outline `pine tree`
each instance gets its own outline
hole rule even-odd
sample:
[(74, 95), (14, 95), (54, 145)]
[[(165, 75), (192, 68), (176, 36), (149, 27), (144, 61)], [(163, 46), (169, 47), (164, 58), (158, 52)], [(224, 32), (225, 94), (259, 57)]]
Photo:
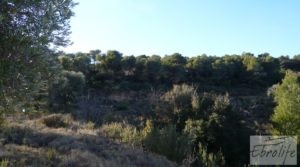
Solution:
[(300, 82), (299, 84), (300, 78), (300, 73), (293, 72), (291, 71), (287, 71), (286, 75), (281, 84), (276, 88), (275, 93), (275, 100), (277, 104), (275, 111), (272, 117), (272, 121), (275, 123), (274, 126), (274, 133), (276, 134), (287, 135), (299, 135), (300, 133)]

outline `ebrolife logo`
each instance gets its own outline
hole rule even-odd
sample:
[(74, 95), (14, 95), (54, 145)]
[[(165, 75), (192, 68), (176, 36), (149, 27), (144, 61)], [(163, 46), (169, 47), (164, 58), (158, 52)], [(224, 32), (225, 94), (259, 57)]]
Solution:
[(250, 136), (250, 164), (253, 165), (297, 165), (297, 136)]

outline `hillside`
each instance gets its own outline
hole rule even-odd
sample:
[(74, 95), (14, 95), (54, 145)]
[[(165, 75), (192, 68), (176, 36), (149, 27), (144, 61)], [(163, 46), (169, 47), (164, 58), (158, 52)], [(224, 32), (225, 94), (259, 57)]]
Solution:
[[(2, 164), (6, 159), (9, 166), (15, 167), (18, 166), (63, 166), (93, 166), (105, 166), (109, 167), (118, 166), (158, 166), (177, 166), (175, 163), (171, 162), (165, 158), (160, 156), (145, 152), (140, 149), (133, 149), (132, 147), (120, 144), (109, 139), (100, 133), (99, 129), (94, 129), (92, 125), (72, 120), (71, 116), (61, 114), (42, 116), (36, 116), (33, 118), (27, 115), (21, 114), (17, 116), (7, 118), (5, 125), (0, 131), (0, 159), (2, 159)], [(47, 120), (47, 127), (43, 122)]]
[[(276, 16), (290, 13), (276, 8), (273, 13), (268, 10), (277, 5), (255, 5), (262, 8), (254, 15), (248, 15), (254, 5), (237, 2), (238, 7), (228, 11), (227, 7), (236, 6), (230, 3), (217, 3), (208, 7), (206, 12), (197, 6), (206, 9), (204, 1), (187, 3), (152, 1), (146, 3), (155, 3), (153, 10), (143, 1), (98, 1), (90, 2), (78, 0), (0, 0), (0, 167), (47, 166), (75, 167), (80, 166), (129, 166), (147, 166), (232, 167), (249, 166), (255, 156), (249, 157), (256, 151), (256, 146), (262, 146), (261, 154), (272, 155), (265, 150), (265, 141), (252, 147), (251, 136), (290, 136), (295, 145), (289, 158), (295, 158), (296, 147), (300, 151), (300, 56), (296, 40), (282, 40), (281, 37), (297, 38), (293, 30), (269, 33), (276, 29), (296, 28), (300, 26), (290, 26), (284, 16)], [(285, 21), (279, 24), (265, 24), (269, 21), (275, 22), (279, 19)], [(81, 5), (85, 10), (76, 10), (79, 1), (85, 5)], [(65, 50), (73, 44), (77, 43), (72, 50)], [(73, 22), (71, 18), (83, 20)], [(300, 6), (288, 3), (292, 7)], [(244, 18), (235, 18), (246, 14)], [(264, 12), (269, 17), (264, 19)], [(263, 29), (265, 33), (257, 33)], [(172, 8), (176, 3), (178, 8)], [(259, 24), (252, 24), (259, 20)], [(102, 6), (96, 3), (107, 4)], [(189, 14), (189, 17), (180, 17)], [(70, 35), (74, 29), (75, 34)], [(279, 137), (284, 140), (289, 138)]]

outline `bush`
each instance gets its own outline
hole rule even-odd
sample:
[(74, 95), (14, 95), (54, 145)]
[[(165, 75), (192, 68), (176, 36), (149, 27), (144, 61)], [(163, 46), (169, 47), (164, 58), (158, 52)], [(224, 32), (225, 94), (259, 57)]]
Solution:
[(267, 96), (271, 98), (274, 98), (275, 97), (275, 93), (276, 89), (279, 85), (280, 84), (275, 84), (273, 85), (267, 89)]
[(200, 143), (199, 142), (198, 149), (198, 150), (196, 154), (197, 158), (197, 164), (198, 166), (215, 167), (225, 166), (225, 158), (221, 150), (220, 150), (216, 153), (208, 153), (206, 148)]
[(107, 124), (103, 125), (101, 129), (107, 137), (117, 140), (121, 142), (129, 144), (133, 146), (140, 145), (141, 143), (141, 139), (139, 131), (133, 126), (127, 124), (115, 123), (110, 123), (112, 124)]
[(191, 146), (188, 137), (177, 132), (176, 131), (176, 127), (172, 125), (161, 129), (157, 129), (150, 123), (144, 128), (143, 132), (144, 136), (143, 143), (144, 143), (146, 148), (151, 151), (165, 156), (169, 159), (174, 161), (181, 162), (191, 151)]
[(95, 123), (94, 123), (90, 121), (86, 124), (86, 128), (92, 130), (95, 128)]
[(113, 112), (107, 112), (103, 114), (102, 119), (104, 123), (108, 123), (115, 122), (116, 118), (115, 120), (115, 114), (114, 116)]
[(58, 153), (57, 152), (55, 148), (52, 148), (48, 149), (46, 153), (47, 155), (47, 159), (51, 161), (55, 160), (55, 158), (56, 158)]
[(169, 91), (162, 96), (161, 99), (168, 102), (174, 106), (174, 110), (175, 112), (179, 112), (185, 109), (190, 109), (191, 107), (191, 102), (193, 97), (196, 93), (196, 88), (193, 88), (195, 87), (184, 84), (180, 85), (174, 85), (172, 90)]
[(109, 123), (111, 124), (106, 124), (101, 127), (101, 129), (107, 137), (114, 139), (119, 140), (121, 139), (121, 135), (123, 128), (122, 124), (118, 123)]
[(51, 115), (46, 117), (42, 119), (43, 124), (44, 124), (48, 127), (55, 128), (66, 127), (68, 124), (64, 118), (63, 119), (62, 115), (58, 114), (53, 114), (55, 115)]
[(9, 161), (7, 159), (3, 159), (2, 161), (1, 159), (0, 167), (8, 167)]
[(76, 103), (77, 97), (78, 97), (83, 94), (83, 93), (85, 86), (85, 78), (83, 74), (84, 73), (79, 72), (69, 71), (63, 71), (60, 77), (54, 82), (50, 88), (50, 101), (49, 99), (50, 104), (50, 108), (52, 108), (52, 110), (65, 110), (69, 108), (74, 106)]
[[(247, 150), (245, 144), (248, 140), (250, 133), (249, 129), (241, 122), (242, 118), (240, 114), (233, 110), (231, 104), (230, 99), (228, 94), (224, 95), (218, 95), (211, 93), (205, 93), (201, 95), (194, 94), (192, 97), (192, 113), (185, 118), (186, 120), (183, 125), (182, 134), (188, 138), (188, 143), (192, 148), (194, 150), (200, 151), (201, 153), (205, 152), (205, 156), (212, 156), (214, 159), (206, 159), (202, 160), (198, 158), (197, 163), (201, 164), (203, 163), (210, 166), (215, 166), (212, 162), (221, 161), (218, 163), (222, 164), (226, 159), (226, 163), (234, 166), (237, 161), (236, 160), (237, 156), (239, 158), (239, 162), (246, 163), (246, 154)], [(199, 150), (198, 146), (200, 143), (202, 147), (202, 151)], [(214, 158), (219, 157), (218, 160)]]
[(200, 138), (205, 135), (204, 132), (203, 128), (204, 126), (204, 121), (202, 120), (194, 120), (190, 119), (186, 121), (186, 123), (185, 127), (183, 131), (183, 133), (187, 135), (192, 143), (196, 143), (199, 139)]
[(4, 138), (5, 139), (4, 143), (8, 143), (21, 144), (19, 145), (26, 144), (23, 142), (27, 140), (25, 139), (31, 134), (31, 130), (27, 128), (15, 127), (11, 127), (9, 128), (5, 128), (1, 129), (3, 130), (1, 134), (0, 132), (0, 138)]
[(198, 98), (197, 94), (196, 89), (195, 87), (184, 84), (180, 85), (174, 85), (172, 90), (169, 91), (162, 96), (161, 99), (171, 105), (173, 112), (173, 118), (171, 118), (174, 124), (175, 122), (176, 124), (178, 129), (180, 129), (180, 130), (184, 128), (184, 124), (188, 117), (192, 116), (193, 112), (193, 107), (196, 107), (197, 103), (196, 102)]
[(133, 146), (139, 146), (143, 145), (146, 149), (159, 154), (166, 156), (168, 159), (180, 162), (191, 152), (191, 146), (188, 138), (186, 135), (182, 135), (176, 131), (176, 127), (172, 125), (164, 128), (160, 129), (154, 127), (152, 121), (146, 121), (146, 125), (143, 129), (139, 131), (134, 127), (130, 125), (118, 123), (114, 123), (103, 125), (101, 129), (107, 137), (117, 140), (121, 142), (129, 144)]
[(134, 127), (132, 126), (125, 126), (122, 131), (121, 136), (122, 142), (127, 143), (133, 145), (131, 146), (141, 145), (141, 139), (139, 131)]
[(127, 110), (128, 108), (128, 104), (129, 106), (128, 101), (122, 101), (118, 102), (118, 103), (114, 105), (115, 110), (119, 110), (119, 111), (123, 110)]

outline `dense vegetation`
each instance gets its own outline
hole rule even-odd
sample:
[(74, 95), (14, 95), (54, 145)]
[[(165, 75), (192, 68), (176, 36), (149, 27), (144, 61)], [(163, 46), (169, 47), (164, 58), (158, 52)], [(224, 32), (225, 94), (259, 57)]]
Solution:
[[(203, 55), (195, 57), (184, 57), (177, 53), (161, 57), (156, 55), (150, 56), (123, 56), (117, 51), (109, 51), (103, 55), (98, 49), (89, 53), (66, 54), (57, 57), (64, 70), (81, 73), (85, 76), (86, 90), (85, 96), (92, 96), (93, 92), (103, 92), (104, 96), (118, 92), (128, 92), (135, 91), (147, 94), (157, 91), (162, 93), (155, 96), (156, 100), (148, 100), (150, 111), (148, 115), (140, 113), (135, 115), (142, 115), (143, 120), (135, 122), (127, 118), (119, 119), (107, 118), (105, 114), (103, 119), (97, 122), (106, 123), (125, 120), (129, 122), (129, 125), (120, 123), (106, 124), (104, 127), (108, 136), (126, 143), (144, 146), (148, 150), (167, 156), (171, 160), (182, 162), (189, 156), (193, 159), (192, 164), (197, 165), (211, 166), (220, 165), (239, 166), (248, 162), (248, 151), (249, 136), (256, 134), (267, 134), (271, 133), (278, 134), (299, 134), (298, 119), (297, 115), (299, 100), (299, 82), (297, 73), (290, 70), (298, 71), (299, 56), (295, 56), (293, 60), (286, 57), (273, 58), (267, 52), (256, 57), (250, 53), (244, 53), (240, 55), (227, 55), (220, 57)], [(113, 104), (116, 110), (128, 110), (128, 106), (134, 103), (127, 99)], [(270, 126), (273, 120), (275, 129), (267, 127), (260, 128), (251, 122), (261, 120), (258, 124)], [(258, 103), (251, 106), (250, 101), (256, 98)], [(251, 121), (247, 116), (246, 110), (250, 110)], [(272, 117), (272, 111), (277, 102), (275, 113)], [(74, 93), (79, 89), (75, 89), (70, 94)], [(282, 85), (277, 85), (283, 80)], [(279, 109), (283, 107), (288, 107), (293, 109), (284, 108)], [(243, 97), (250, 97), (249, 100)], [(62, 106), (67, 105), (63, 102)], [(285, 106), (289, 104), (293, 106)], [(91, 120), (95, 120), (93, 116)]]
[[(287, 56), (273, 57), (267, 52), (256, 56), (251, 53), (246, 52), (239, 55), (210, 56), (205, 54), (193, 57), (185, 57), (178, 53), (163, 56), (155, 55), (125, 56), (114, 49), (102, 54), (100, 50), (93, 50), (88, 53), (69, 54), (56, 51), (56, 47), (68, 45), (69, 19), (73, 14), (72, 9), (75, 4), (70, 0), (53, 0), (36, 1), (2, 0), (0, 6), (0, 122), (5, 130), (0, 131), (0, 138), (4, 138), (6, 143), (10, 143), (29, 145), (34, 141), (27, 138), (27, 132), (20, 130), (14, 133), (18, 139), (7, 132), (7, 128), (3, 122), (9, 122), (9, 117), (21, 113), (29, 116), (56, 113), (71, 114), (75, 120), (88, 122), (104, 136), (137, 149), (162, 155), (179, 164), (194, 166), (242, 166), (249, 163), (249, 135), (262, 134), (300, 135), (300, 54), (291, 58)], [(66, 128), (72, 123), (63, 121), (61, 115), (43, 119), (42, 123), (51, 128)], [(8, 165), (7, 159), (0, 154), (1, 164)], [(56, 150), (49, 150), (51, 155)]]
[(202, 55), (194, 57), (184, 57), (180, 54), (176, 53), (162, 57), (157, 55), (148, 56), (144, 55), (136, 56), (123, 56), (119, 51), (109, 51), (102, 55), (99, 49), (88, 53), (67, 54), (59, 57), (59, 60), (65, 70), (79, 71), (85, 74), (89, 87), (96, 88), (102, 88), (110, 84), (119, 85), (120, 87), (129, 89), (128, 83), (134, 84), (136, 89), (148, 87), (165, 86), (169, 86), (173, 84), (188, 83), (199, 83), (208, 85), (212, 84), (217, 86), (230, 87), (240, 85), (255, 87), (267, 87), (279, 82), (282, 78), (284, 74), (284, 70), (289, 69), (299, 71), (299, 65), (298, 55), (293, 59), (283, 56), (276, 59), (267, 53), (261, 54), (256, 57), (250, 53), (244, 53), (240, 55), (226, 55), (221, 57)]

